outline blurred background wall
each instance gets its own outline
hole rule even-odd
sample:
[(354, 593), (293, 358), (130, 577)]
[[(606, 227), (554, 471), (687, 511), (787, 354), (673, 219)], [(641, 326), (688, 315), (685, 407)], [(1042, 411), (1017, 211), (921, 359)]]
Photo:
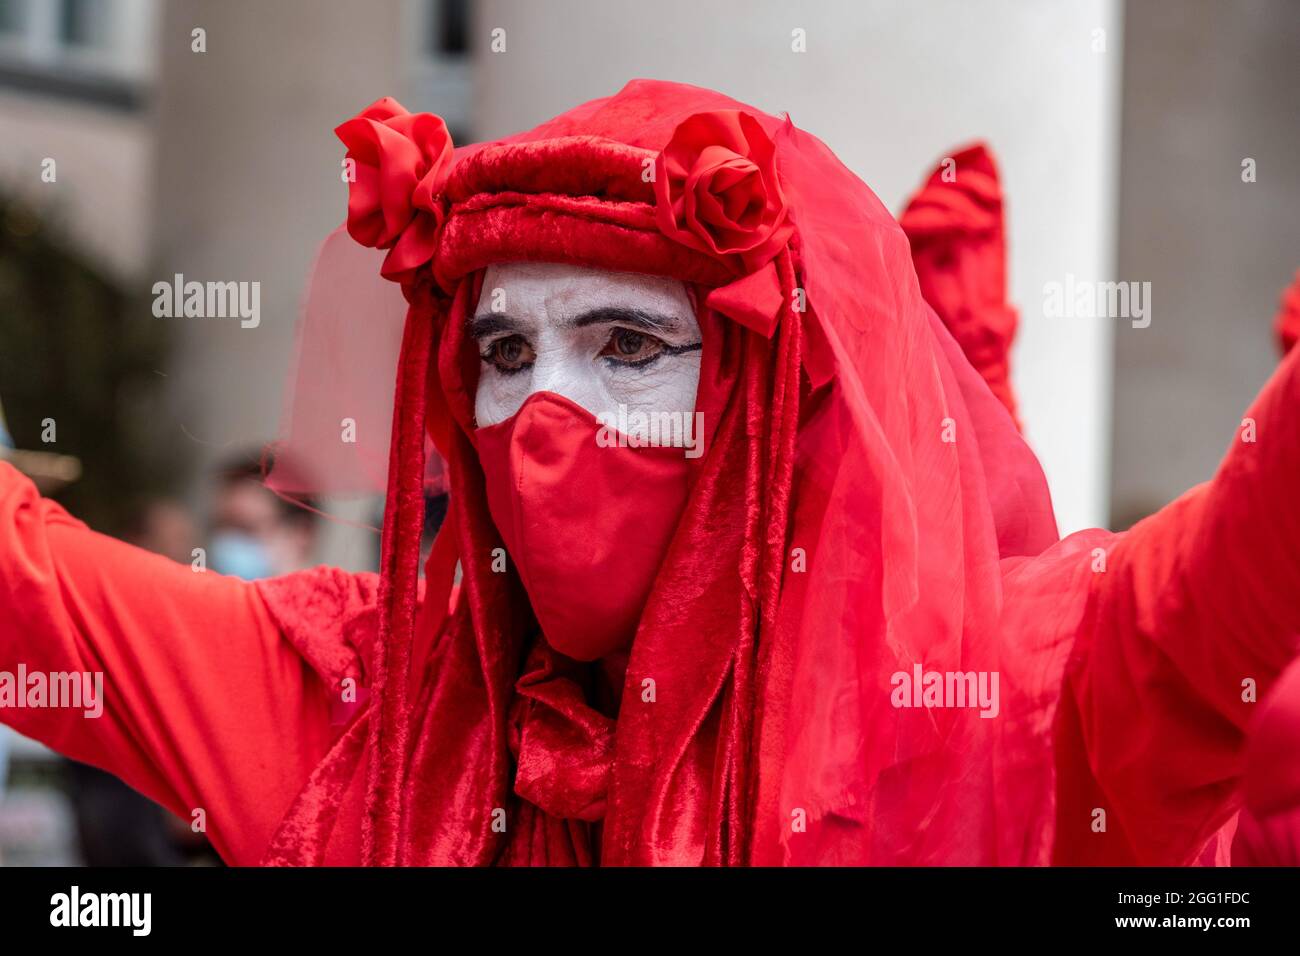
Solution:
[[(1214, 0), (1160, 0), (1127, 5), (1118, 244), (1119, 275), (1152, 282), (1153, 314), (1149, 329), (1117, 326), (1111, 481), (1112, 523), (1121, 528), (1155, 510), (1193, 484), (1210, 477), (1239, 425), (1244, 411), (1279, 359), (1270, 328), (1281, 292), (1300, 266), (1300, 4), (1290, 0), (1225, 3)], [(1254, 182), (1243, 182), (1244, 161), (1254, 161)]]
[[(1295, 119), (1300, 12), (1294, 0), (924, 0), (599, 0), (0, 0), (0, 201), (0, 227), (15, 235), (36, 228), (59, 253), (119, 292), (131, 316), (154, 322), (166, 351), (153, 370), (163, 412), (141, 417), (127, 394), (104, 394), (134, 425), (119, 436), (141, 475), (155, 474), (158, 453), (175, 468), (173, 488), (203, 519), (214, 463), (274, 438), (301, 294), (317, 244), (344, 216), (346, 199), (332, 127), (383, 94), (445, 117), (459, 142), (511, 133), (643, 75), (708, 85), (792, 119), (827, 142), (896, 212), (936, 162), (975, 138), (987, 140), (999, 160), (1008, 203), (1011, 292), (1022, 316), (1012, 369), (1028, 437), (1044, 463), (1063, 530), (1134, 520), (1210, 474), (1248, 402), (1277, 360), (1269, 326), (1281, 290), (1300, 261), (1300, 126)], [(75, 859), (65, 810), (42, 789), (41, 752), (23, 744), (8, 802), (0, 803), (0, 849), (11, 861)], [(253, 330), (231, 322), (151, 320), (149, 288), (179, 272), (192, 279), (261, 282), (261, 323)], [(1125, 319), (1047, 317), (1044, 288), (1067, 278), (1152, 282), (1152, 324), (1137, 330)], [(374, 566), (375, 533), (329, 524), (319, 559), (353, 568)], [(373, 522), (379, 501), (328, 502), (347, 518)], [(61, 432), (59, 450), (95, 462), (73, 432)], [(25, 279), (0, 262), (0, 295)], [(40, 305), (0, 321), (42, 323)], [(1256, 159), (1257, 182), (1241, 182), (1241, 161)], [(41, 176), (50, 158), (57, 160), (57, 180)], [(42, 348), (85, 348), (79, 339)], [(504, 29), (504, 53), (489, 44)], [(33, 423), (10, 420), (15, 436)], [(807, 52), (791, 49), (799, 29)]]
[[(212, 2), (183, 0), (161, 4), (158, 80), (151, 106), (157, 174), (154, 181), (151, 276), (260, 282), (261, 322), (253, 329), (232, 321), (179, 321), (175, 360), (167, 371), (179, 432), (175, 439), (201, 474), (215, 463), (274, 437), (302, 293), (318, 243), (343, 220), (346, 202), (333, 126), (381, 95), (402, 95), (406, 75), (404, 5), (398, 0), (372, 0), (363, 5), (302, 0)], [(372, 536), (350, 533), (330, 537), (321, 558), (360, 569), (371, 564)], [(206, 53), (193, 52), (193, 29), (205, 30)]]

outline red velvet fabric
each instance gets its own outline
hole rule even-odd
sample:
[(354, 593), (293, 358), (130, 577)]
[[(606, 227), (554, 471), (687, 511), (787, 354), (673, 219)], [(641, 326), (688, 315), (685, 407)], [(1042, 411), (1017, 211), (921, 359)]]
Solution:
[[(50, 709), (0, 712), (21, 730), (114, 771), (179, 812), (208, 805), (216, 844), (232, 862), (418, 864), (762, 864), (1189, 863), (1224, 833), (1238, 805), (1252, 705), (1240, 691), (1248, 677), (1266, 694), (1297, 650), (1300, 508), (1291, 490), (1300, 467), (1300, 357), (1290, 356), (1247, 414), (1255, 441), (1236, 435), (1216, 477), (1122, 536), (1096, 530), (1058, 540), (1042, 475), (1007, 414), (922, 297), (906, 236), (876, 198), (821, 142), (789, 123), (706, 90), (642, 80), (507, 141), (457, 151), (440, 195), (442, 222), (431, 262), (403, 282), (410, 303), (398, 371), (381, 578), (375, 597), (323, 570), (254, 586), (173, 567), (88, 533), (0, 463), (0, 607), (0, 663), (58, 668), (103, 661), (112, 681), (103, 725)], [(688, 497), (628, 650), (584, 665), (548, 645), (516, 574), (492, 568), (502, 537), (490, 513), (472, 416), (478, 361), (464, 322), (480, 293), (482, 251), (657, 272), (696, 283), (704, 342), (697, 410), (705, 416), (707, 454), (692, 463)], [(744, 110), (772, 142), (789, 238), (771, 259), (744, 267), (651, 233), (641, 165), (699, 113)], [(423, 598), (416, 577), (426, 432), (446, 459), (452, 507), (427, 563)], [(896, 691), (916, 671), (998, 678), (999, 693), (980, 708)], [(366, 691), (340, 728), (335, 693), (351, 677)], [(739, 181), (723, 175), (702, 188), (723, 193)], [(548, 168), (556, 154), (573, 159), (564, 172)]]

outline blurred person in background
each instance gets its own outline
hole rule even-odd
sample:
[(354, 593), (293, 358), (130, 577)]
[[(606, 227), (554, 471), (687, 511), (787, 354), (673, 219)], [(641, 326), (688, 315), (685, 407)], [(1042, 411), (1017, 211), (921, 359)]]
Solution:
[(250, 581), (289, 573), (310, 567), (317, 545), (318, 530), (314, 500), (304, 498), (300, 504), (280, 497), (265, 486), (260, 456), (251, 453), (232, 457), (216, 469), (216, 486), (212, 506), (207, 561), (212, 570)]

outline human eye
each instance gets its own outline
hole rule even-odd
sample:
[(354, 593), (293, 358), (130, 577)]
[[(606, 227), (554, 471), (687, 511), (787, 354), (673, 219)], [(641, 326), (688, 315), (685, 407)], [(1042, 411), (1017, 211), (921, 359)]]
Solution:
[(608, 364), (618, 366), (641, 367), (649, 365), (661, 357), (670, 348), (663, 340), (649, 333), (625, 328), (614, 328), (598, 356), (605, 358)]
[(483, 361), (492, 366), (503, 375), (512, 375), (532, 366), (536, 357), (535, 352), (525, 337), (518, 333), (498, 338), (490, 342), (480, 354)]

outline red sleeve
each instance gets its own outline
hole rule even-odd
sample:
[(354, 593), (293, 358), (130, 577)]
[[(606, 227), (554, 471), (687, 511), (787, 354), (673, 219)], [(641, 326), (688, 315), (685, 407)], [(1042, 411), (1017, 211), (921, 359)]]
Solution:
[[(1257, 708), (1296, 653), (1300, 624), (1300, 369), (1300, 352), (1292, 353), (1246, 414), (1216, 477), (1122, 535), (1106, 557), (1106, 571), (1096, 575), (1084, 628), (1067, 670), (1058, 741), (1057, 862), (1172, 864), (1187, 863), (1239, 805), (1246, 732)], [(1106, 810), (1106, 832), (1094, 830), (1095, 810)]]
[[(201, 572), (93, 532), (37, 492), (31, 483), (7, 464), (0, 467), (0, 721), (72, 758), (103, 767), (188, 821), (202, 808), (208, 836), (227, 862), (256, 863), (282, 814), (330, 742), (329, 695), (325, 685), (281, 633), (253, 584), (209, 572)], [(59, 673), (102, 675), (102, 714), (87, 717), (87, 707), (19, 707), (12, 698), (21, 668), (29, 686)]]
[(1247, 753), (1243, 808), (1232, 851), (1232, 865), (1300, 866), (1300, 660), (1287, 669), (1261, 705), (1260, 712), (1252, 727)]

